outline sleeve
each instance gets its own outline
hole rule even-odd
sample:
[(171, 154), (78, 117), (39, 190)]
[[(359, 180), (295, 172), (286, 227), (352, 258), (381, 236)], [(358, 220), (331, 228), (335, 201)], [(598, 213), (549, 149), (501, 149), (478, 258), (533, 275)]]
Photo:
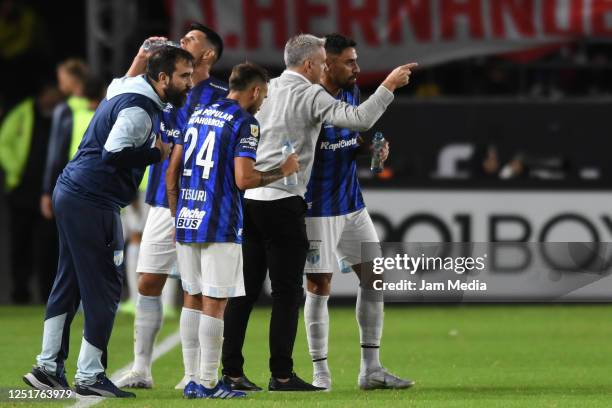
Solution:
[(186, 130), (186, 126), (188, 121), (187, 113), (185, 109), (179, 109), (176, 114), (174, 118), (174, 128), (176, 132), (176, 135), (174, 139), (174, 143), (177, 144), (184, 145), (184, 134)]
[(256, 160), (256, 154), (259, 141), (260, 131), (259, 123), (254, 117), (247, 120), (245, 120), (241, 125), (238, 132), (238, 142), (236, 145), (234, 156), (237, 157), (247, 157)]
[(154, 147), (144, 146), (150, 134), (152, 127), (152, 123), (151, 119), (146, 111), (139, 107), (130, 107), (122, 110), (119, 114), (104, 146), (102, 157), (104, 163), (118, 167), (127, 168), (140, 168), (161, 161), (161, 154), (160, 150)]
[(71, 111), (64, 103), (55, 109), (52, 120), (50, 136), (43, 177), (42, 193), (51, 195), (57, 179), (69, 159), (69, 153), (72, 134), (73, 117)]
[(152, 129), (152, 122), (148, 113), (143, 109), (136, 106), (131, 106), (120, 111), (104, 146), (105, 150), (111, 153), (118, 152), (125, 148), (130, 148), (141, 147), (147, 140)]
[(358, 106), (353, 106), (344, 102), (335, 99), (319, 85), (314, 85), (314, 93), (313, 103), (314, 115), (322, 122), (326, 122), (338, 127), (345, 128), (357, 131), (365, 131), (370, 129), (382, 115), (386, 109), (394, 99), (393, 93), (384, 87), (380, 85), (375, 93), (363, 103)]
[(3, 174), (1, 176), (5, 186), (12, 174), (16, 174), (19, 170), (20, 164), (18, 160), (15, 160), (15, 154), (18, 150), (19, 132), (21, 125), (24, 121), (24, 110), (19, 108), (22, 105), (18, 105), (9, 111), (4, 119), (0, 124), (0, 169)]

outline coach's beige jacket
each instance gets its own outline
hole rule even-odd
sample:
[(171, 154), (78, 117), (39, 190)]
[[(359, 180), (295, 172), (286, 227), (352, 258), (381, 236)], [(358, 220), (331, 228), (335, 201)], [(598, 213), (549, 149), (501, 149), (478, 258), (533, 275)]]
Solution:
[(381, 116), (394, 98), (393, 93), (381, 85), (372, 96), (356, 107), (335, 99), (321, 85), (314, 85), (303, 76), (293, 71), (284, 71), (280, 77), (271, 80), (268, 95), (256, 117), (260, 124), (260, 137), (255, 168), (260, 171), (269, 171), (282, 165), (282, 146), (287, 139), (292, 143), (299, 157), (300, 170), (298, 174), (298, 184), (294, 186), (285, 186), (282, 179), (267, 186), (245, 191), (245, 198), (259, 200), (271, 200), (297, 195), (304, 197), (312, 168), (317, 140), (324, 122), (339, 127), (359, 131), (365, 131), (371, 128)]

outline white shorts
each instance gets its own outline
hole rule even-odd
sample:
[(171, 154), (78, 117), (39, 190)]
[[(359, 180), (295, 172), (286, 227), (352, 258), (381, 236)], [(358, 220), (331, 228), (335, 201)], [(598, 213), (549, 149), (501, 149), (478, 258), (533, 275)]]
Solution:
[[(310, 243), (310, 248), (308, 252), (305, 267), (305, 273), (333, 273), (337, 269), (345, 273), (351, 271), (351, 266), (370, 261), (377, 256), (368, 257), (372, 259), (362, 259), (362, 252), (361, 243), (366, 242), (380, 243), (375, 228), (366, 208), (362, 209), (345, 215), (325, 217), (306, 217), (306, 224), (307, 235)], [(377, 248), (376, 253), (380, 252)]]
[(183, 289), (191, 295), (201, 294), (216, 298), (226, 298), (244, 296), (245, 292), (243, 275), (242, 246), (235, 243), (215, 243), (191, 244), (177, 242), (177, 258), (182, 281)]
[(176, 275), (176, 248), (174, 240), (174, 227), (170, 210), (163, 207), (151, 207), (148, 214), (142, 238), (136, 272), (160, 274)]

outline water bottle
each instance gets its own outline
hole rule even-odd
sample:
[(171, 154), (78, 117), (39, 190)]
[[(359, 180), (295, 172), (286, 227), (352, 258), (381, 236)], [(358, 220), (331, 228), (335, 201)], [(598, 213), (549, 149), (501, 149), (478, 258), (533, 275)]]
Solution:
[(385, 145), (386, 141), (382, 133), (383, 132), (376, 132), (373, 138), (373, 149), (371, 163), (371, 171), (374, 173), (379, 173), (383, 171), (383, 163), (379, 157), (381, 151)]
[[(286, 140), (282, 146), (282, 150), (283, 164), (290, 155), (296, 152), (292, 144), (289, 140)], [(294, 186), (298, 184), (297, 172), (283, 178), (284, 185), (289, 186)]]
[(166, 40), (152, 40), (146, 39), (143, 44), (142, 47), (145, 52), (151, 52), (160, 49), (165, 46), (169, 46), (173, 47), (180, 48), (180, 44), (178, 42)]

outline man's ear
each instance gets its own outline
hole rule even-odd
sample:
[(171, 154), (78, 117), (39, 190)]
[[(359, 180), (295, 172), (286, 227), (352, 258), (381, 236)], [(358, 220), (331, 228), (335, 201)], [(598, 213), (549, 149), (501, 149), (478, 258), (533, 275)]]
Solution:
[(205, 59), (209, 61), (214, 62), (216, 61), (216, 51), (212, 48), (210, 48), (206, 50), (203, 55), (203, 59)]
[(160, 72), (158, 76), (158, 82), (161, 83), (166, 84), (164, 85), (168, 86), (170, 82), (170, 77), (167, 73), (163, 72)]
[(259, 97), (261, 93), (261, 87), (257, 85), (255, 87), (254, 85), (252, 96), (253, 94), (253, 100), (257, 100)]

